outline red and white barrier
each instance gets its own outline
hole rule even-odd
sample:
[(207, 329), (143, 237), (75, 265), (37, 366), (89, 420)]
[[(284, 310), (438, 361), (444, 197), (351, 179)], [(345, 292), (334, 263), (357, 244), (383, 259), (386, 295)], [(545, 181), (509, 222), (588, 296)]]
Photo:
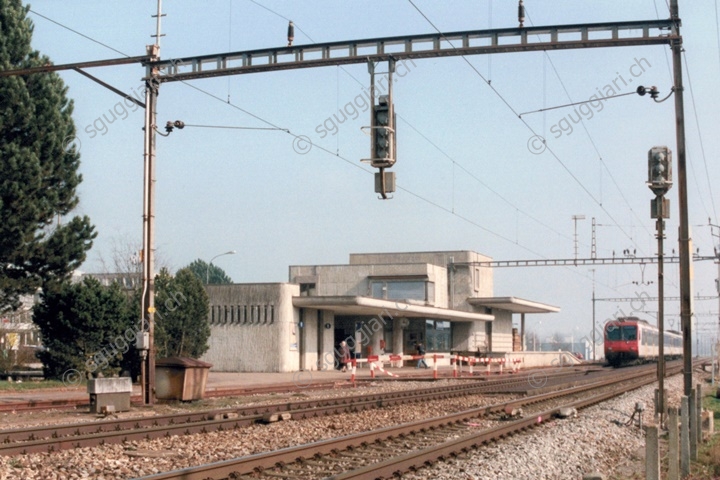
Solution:
[[(395, 377), (399, 376), (391, 372), (385, 370), (382, 365), (382, 361), (376, 364), (380, 359), (380, 356), (368, 356), (367, 360), (369, 363), (370, 368), (371, 378), (375, 378), (375, 368), (382, 372), (390, 376)], [(390, 357), (392, 361), (392, 354)], [(401, 358), (401, 356), (395, 356)]]

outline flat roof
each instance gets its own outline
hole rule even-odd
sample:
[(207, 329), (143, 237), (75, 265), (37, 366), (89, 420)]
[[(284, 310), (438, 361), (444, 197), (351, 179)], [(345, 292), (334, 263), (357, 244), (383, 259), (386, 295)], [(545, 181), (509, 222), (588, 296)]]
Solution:
[(441, 308), (398, 301), (381, 299), (359, 296), (298, 296), (293, 298), (293, 306), (303, 308), (312, 308), (322, 310), (332, 310), (343, 315), (376, 315), (389, 314), (393, 316), (416, 318), (429, 318), (456, 321), (494, 321), (493, 315)]
[(508, 297), (471, 297), (467, 300), (471, 305), (500, 309), (514, 313), (552, 313), (561, 311), (559, 307), (510, 296)]

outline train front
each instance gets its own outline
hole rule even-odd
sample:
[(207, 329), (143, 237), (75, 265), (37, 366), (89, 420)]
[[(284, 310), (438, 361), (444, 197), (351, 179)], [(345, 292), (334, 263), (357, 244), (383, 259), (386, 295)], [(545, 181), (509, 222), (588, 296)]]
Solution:
[(637, 324), (634, 323), (613, 321), (606, 324), (604, 331), (604, 343), (605, 357), (610, 365), (618, 365), (637, 361), (639, 357), (638, 332)]

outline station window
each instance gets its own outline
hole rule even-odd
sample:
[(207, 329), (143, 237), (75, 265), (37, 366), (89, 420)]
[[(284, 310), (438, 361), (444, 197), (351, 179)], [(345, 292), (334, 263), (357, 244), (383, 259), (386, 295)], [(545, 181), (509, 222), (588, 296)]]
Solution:
[(314, 283), (301, 283), (300, 286), (300, 296), (314, 296), (316, 293), (316, 284)]
[(371, 282), (371, 294), (373, 298), (377, 298), (391, 300), (416, 300), (434, 303), (434, 283), (424, 280), (379, 280)]
[(434, 320), (429, 319), (425, 321), (425, 328), (426, 348), (428, 352), (447, 352), (451, 350), (451, 339), (452, 335), (451, 322), (448, 321)]

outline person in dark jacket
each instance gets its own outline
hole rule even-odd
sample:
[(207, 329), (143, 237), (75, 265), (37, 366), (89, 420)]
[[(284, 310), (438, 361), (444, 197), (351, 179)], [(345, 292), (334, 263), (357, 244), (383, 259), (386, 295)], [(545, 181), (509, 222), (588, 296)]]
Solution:
[(417, 364), (417, 368), (421, 368), (421, 363), (424, 368), (429, 368), (425, 361), (424, 356), (426, 352), (424, 347), (421, 343), (417, 343), (416, 346), (417, 354), (423, 356), (423, 357), (419, 359)]

